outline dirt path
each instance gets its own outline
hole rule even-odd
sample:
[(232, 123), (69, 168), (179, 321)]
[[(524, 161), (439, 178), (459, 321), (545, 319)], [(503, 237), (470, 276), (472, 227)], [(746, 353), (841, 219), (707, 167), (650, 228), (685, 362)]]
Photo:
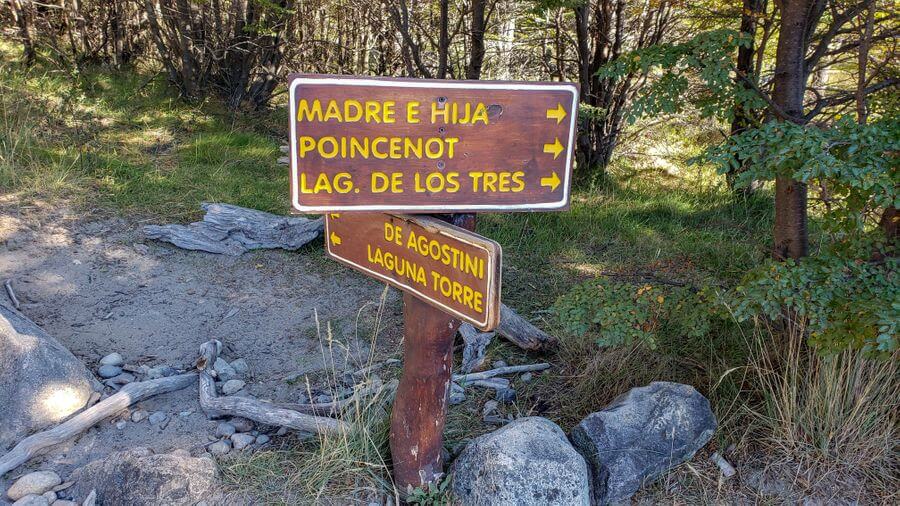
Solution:
[[(325, 259), (318, 241), (299, 252), (263, 251), (232, 257), (185, 251), (160, 243), (144, 242), (139, 225), (120, 218), (82, 219), (66, 209), (51, 209), (44, 206), (24, 207), (0, 200), (0, 279), (11, 278), (22, 304), (21, 311), (62, 342), (94, 371), (100, 358), (111, 352), (120, 352), (128, 364), (188, 368), (195, 361), (199, 344), (214, 337), (225, 342), (225, 359), (245, 358), (251, 371), (245, 392), (261, 398), (295, 402), (303, 386), (286, 382), (289, 376), (333, 370), (330, 356), (323, 357), (317, 330), (316, 315), (323, 334), (329, 321), (335, 338), (335, 370), (357, 370), (368, 357), (374, 317), (384, 287)], [(164, 411), (172, 418), (164, 430), (145, 421), (117, 428), (113, 420), (104, 422), (75, 441), (20, 469), (55, 468), (64, 478), (71, 469), (112, 452), (142, 445), (158, 451), (181, 448), (201, 454), (216, 426), (200, 412), (194, 388), (148, 400), (141, 407), (149, 412)], [(389, 291), (385, 319), (376, 346), (388, 354), (397, 347), (400, 305), (397, 293)], [(341, 365), (347, 350), (355, 363)], [(0, 491), (9, 483), (0, 481)]]

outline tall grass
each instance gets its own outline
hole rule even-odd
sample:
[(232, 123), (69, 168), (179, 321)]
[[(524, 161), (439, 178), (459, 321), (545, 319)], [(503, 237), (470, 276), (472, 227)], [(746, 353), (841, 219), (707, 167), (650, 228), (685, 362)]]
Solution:
[(759, 408), (753, 411), (753, 416), (768, 447), (770, 462), (788, 462), (816, 488), (817, 481), (851, 476), (867, 483), (865, 489), (875, 494), (879, 489), (886, 492), (900, 490), (900, 394), (900, 369), (897, 355), (887, 360), (866, 357), (861, 351), (849, 350), (825, 356), (806, 346), (804, 325), (795, 325), (790, 333), (773, 331), (770, 325), (759, 324), (751, 351), (751, 367), (762, 401)]

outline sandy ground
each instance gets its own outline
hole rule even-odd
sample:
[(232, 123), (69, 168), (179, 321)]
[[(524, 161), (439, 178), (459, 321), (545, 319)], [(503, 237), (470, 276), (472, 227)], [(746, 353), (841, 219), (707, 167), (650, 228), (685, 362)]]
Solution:
[[(286, 381), (291, 375), (360, 369), (369, 356), (373, 320), (384, 286), (326, 260), (319, 240), (300, 252), (260, 251), (233, 257), (186, 251), (144, 239), (139, 224), (121, 218), (85, 219), (68, 210), (37, 205), (28, 207), (0, 201), (0, 279), (12, 279), (23, 313), (64, 344), (94, 371), (100, 358), (113, 351), (121, 353), (128, 364), (153, 366), (164, 364), (183, 369), (191, 368), (201, 342), (214, 338), (225, 342), (225, 359), (245, 358), (252, 371), (245, 392), (261, 398), (295, 402), (304, 386)], [(72, 469), (114, 451), (145, 445), (159, 452), (181, 447), (201, 454), (217, 423), (206, 419), (199, 407), (195, 388), (151, 398), (138, 407), (150, 412), (165, 411), (172, 419), (164, 430), (145, 421), (116, 428), (114, 420), (106, 420), (71, 443), (67, 443), (11, 473), (11, 478), (35, 469), (55, 469), (64, 479)], [(398, 293), (390, 291), (387, 298), (385, 317), (374, 352), (392, 353), (399, 339), (400, 306)], [(323, 356), (320, 338), (329, 321), (335, 338), (335, 367), (328, 353)], [(351, 362), (343, 365), (344, 350), (350, 350)], [(0, 491), (8, 487), (10, 479), (0, 480)]]

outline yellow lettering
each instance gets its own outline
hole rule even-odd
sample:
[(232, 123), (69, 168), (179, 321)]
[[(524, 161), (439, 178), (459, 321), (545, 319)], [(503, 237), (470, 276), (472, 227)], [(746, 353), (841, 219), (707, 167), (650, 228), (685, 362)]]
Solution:
[(344, 102), (344, 122), (357, 122), (362, 118), (363, 114), (363, 108), (359, 101), (353, 99), (349, 99)]
[(406, 106), (407, 116), (407, 123), (412, 124), (416, 124), (420, 122), (419, 118), (418, 118), (420, 102), (416, 101), (409, 101)]
[(475, 111), (473, 115), (471, 123), (474, 124), (480, 121), (486, 125), (490, 122), (489, 121), (487, 113), (487, 109), (483, 103), (478, 103)]
[(316, 99), (313, 101), (311, 107), (306, 99), (302, 99), (298, 105), (297, 122), (308, 121), (322, 121), (322, 109), (320, 100)]
[(340, 108), (335, 100), (330, 100), (327, 105), (327, 109), (324, 116), (324, 121), (329, 121), (332, 119), (336, 119), (339, 123), (341, 120)]

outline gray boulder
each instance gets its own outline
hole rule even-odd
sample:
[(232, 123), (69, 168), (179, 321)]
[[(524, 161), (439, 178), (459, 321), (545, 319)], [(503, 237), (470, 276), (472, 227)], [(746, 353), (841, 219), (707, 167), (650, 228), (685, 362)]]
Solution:
[(149, 449), (139, 448), (134, 450), (113, 453), (102, 459), (90, 463), (74, 471), (69, 478), (76, 485), (60, 493), (68, 499), (78, 499), (86, 497), (92, 490), (96, 490), (98, 504), (117, 504), (134, 506), (166, 504), (192, 506), (201, 501), (215, 502), (218, 497), (217, 468), (211, 459), (186, 456), (182, 453), (153, 454)]
[(707, 399), (689, 385), (667, 382), (655, 382), (645, 387), (635, 388), (618, 398), (601, 411), (590, 414), (573, 429), (570, 436), (574, 445), (591, 466), (591, 482), (594, 501), (598, 504), (608, 504), (628, 499), (646, 482), (652, 480), (671, 468), (693, 457), (696, 451), (708, 442), (716, 430), (717, 422)]
[(453, 475), (452, 490), (459, 503), (469, 506), (534, 505), (588, 505), (590, 498), (588, 468), (583, 458), (571, 446), (564, 433), (555, 423), (540, 417), (528, 417), (519, 419), (494, 432), (482, 436), (469, 443), (456, 460), (451, 471)]
[(59, 422), (85, 406), (91, 395), (95, 380), (84, 364), (59, 342), (18, 311), (0, 302), (0, 408), (0, 454), (29, 434)]

